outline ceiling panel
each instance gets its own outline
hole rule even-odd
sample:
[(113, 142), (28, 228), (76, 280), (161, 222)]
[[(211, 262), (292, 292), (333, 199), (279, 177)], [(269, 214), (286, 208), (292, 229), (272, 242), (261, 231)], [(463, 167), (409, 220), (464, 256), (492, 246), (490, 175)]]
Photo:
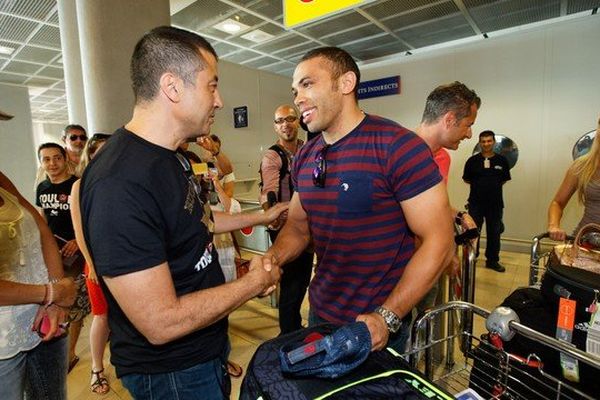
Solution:
[(49, 66), (41, 70), (38, 74), (42, 76), (60, 79), (63, 79), (64, 77), (62, 68), (57, 68)]
[(8, 72), (19, 73), (27, 75), (34, 74), (43, 67), (39, 66), (41, 65), (17, 61), (11, 61), (4, 67), (3, 71)]
[(27, 78), (27, 76), (24, 76), (0, 72), (0, 82), (6, 83), (19, 84), (23, 84), (24, 82)]
[(354, 11), (347, 11), (339, 16), (329, 19), (326, 24), (320, 21), (303, 28), (299, 28), (298, 31), (305, 33), (316, 38), (320, 38), (352, 27), (361, 26), (369, 22), (365, 17)]
[(0, 11), (28, 18), (43, 20), (48, 14), (56, 5), (56, 0), (2, 0), (0, 3)]
[[(222, 59), (290, 77), (297, 62), (307, 51), (324, 44), (339, 46), (348, 50), (359, 63), (416, 50), (420, 48), (508, 28), (584, 11), (591, 13), (593, 8), (600, 7), (600, 0), (373, 0), (364, 5), (288, 30), (283, 27), (282, 0), (197, 0), (171, 16), (172, 25), (205, 35)], [(37, 120), (67, 122), (67, 117), (60, 34), (56, 0), (0, 0), (0, 44), (15, 49), (12, 55), (0, 55), (0, 82), (29, 85), (32, 102), (32, 113)], [(234, 34), (214, 29), (214, 25), (229, 18), (242, 22), (250, 27)], [(259, 29), (274, 37), (258, 44), (243, 38), (244, 34)]]
[(525, 1), (519, 0), (509, 0), (477, 7), (470, 10), (470, 14), (475, 22), (480, 28), (482, 32), (491, 32), (512, 27), (541, 21), (546, 19), (560, 17), (560, 0), (529, 0)]
[(54, 48), (61, 48), (60, 35), (60, 31), (58, 27), (45, 25), (40, 27), (37, 33), (30, 39), (30, 43), (36, 45), (46, 46)]
[(18, 60), (36, 62), (46, 64), (48, 63), (60, 54), (60, 50), (54, 50), (43, 48), (30, 46), (26, 46), (18, 52), (14, 58)]

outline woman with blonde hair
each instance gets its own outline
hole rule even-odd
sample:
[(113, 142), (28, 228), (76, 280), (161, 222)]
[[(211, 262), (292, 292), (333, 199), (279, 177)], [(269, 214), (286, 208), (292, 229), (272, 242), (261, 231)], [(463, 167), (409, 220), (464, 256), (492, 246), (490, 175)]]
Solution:
[(561, 228), (560, 223), (564, 209), (575, 192), (577, 190), (579, 202), (584, 206), (584, 214), (582, 218), (573, 233), (574, 236), (582, 227), (591, 222), (600, 223), (600, 119), (599, 119), (595, 137), (590, 151), (585, 155), (576, 159), (567, 171), (565, 177), (551, 203), (548, 210), (548, 226), (547, 230), (551, 239), (559, 241), (565, 240), (566, 236), (565, 230)]
[[(91, 257), (83, 235), (79, 201), (80, 179), (72, 185), (71, 200), (71, 215), (77, 243), (86, 261), (85, 271), (87, 288), (93, 317), (89, 335), (92, 366), (90, 388), (93, 393), (104, 395), (111, 389), (104, 373), (103, 357), (109, 334), (109, 329), (107, 316), (108, 306), (99, 283)], [(111, 136), (107, 134), (95, 133), (85, 146), (78, 169), (78, 176), (82, 176), (84, 170), (95, 155)]]

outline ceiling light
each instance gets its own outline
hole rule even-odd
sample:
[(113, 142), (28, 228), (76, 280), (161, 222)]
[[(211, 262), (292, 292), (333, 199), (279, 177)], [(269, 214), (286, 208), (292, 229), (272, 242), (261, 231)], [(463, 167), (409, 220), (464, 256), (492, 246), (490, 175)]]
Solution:
[(229, 18), (213, 26), (216, 29), (226, 33), (235, 33), (246, 30), (251, 27), (247, 25), (230, 18)]
[(0, 54), (11, 55), (14, 51), (15, 50), (14, 48), (0, 45)]
[(274, 38), (274, 35), (270, 34), (259, 29), (256, 29), (241, 36), (241, 38), (257, 43), (261, 43), (270, 39)]

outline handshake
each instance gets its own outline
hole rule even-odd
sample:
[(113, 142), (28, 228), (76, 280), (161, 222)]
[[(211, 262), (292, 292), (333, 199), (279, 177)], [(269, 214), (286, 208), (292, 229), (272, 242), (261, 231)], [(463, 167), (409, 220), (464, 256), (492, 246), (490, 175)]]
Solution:
[(268, 252), (261, 256), (254, 256), (250, 263), (249, 271), (243, 278), (251, 279), (256, 285), (259, 290), (257, 294), (260, 297), (268, 296), (270, 294), (274, 291), (281, 277), (281, 270), (279, 262), (274, 254)]

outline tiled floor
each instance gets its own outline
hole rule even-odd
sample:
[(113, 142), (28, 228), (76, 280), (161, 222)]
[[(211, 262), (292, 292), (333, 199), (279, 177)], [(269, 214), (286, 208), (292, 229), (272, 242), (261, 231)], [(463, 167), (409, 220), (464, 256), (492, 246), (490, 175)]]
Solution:
[[(230, 336), (232, 344), (231, 359), (242, 365), (245, 369), (257, 346), (265, 340), (275, 337), (279, 332), (276, 309), (271, 308), (269, 298), (252, 300), (232, 314), (229, 319), (230, 323)], [(529, 254), (502, 252), (501, 261), (508, 270), (504, 273), (500, 273), (481, 267), (477, 268), (476, 277), (475, 304), (490, 310), (499, 304), (510, 292), (516, 288), (527, 285), (529, 269)], [(85, 326), (78, 344), (78, 354), (81, 360), (68, 377), (68, 387), (69, 399), (75, 400), (92, 399), (130, 399), (128, 392), (123, 388), (115, 376), (114, 369), (110, 367), (108, 350), (105, 357), (106, 368), (112, 389), (107, 395), (101, 396), (91, 393), (89, 388), (90, 374), (90, 359), (88, 335), (89, 320)], [(233, 399), (238, 397), (241, 379), (233, 379)], [(475, 319), (475, 332), (483, 332), (483, 322), (479, 319)], [(306, 319), (308, 310), (306, 300), (303, 309), (303, 315)]]

